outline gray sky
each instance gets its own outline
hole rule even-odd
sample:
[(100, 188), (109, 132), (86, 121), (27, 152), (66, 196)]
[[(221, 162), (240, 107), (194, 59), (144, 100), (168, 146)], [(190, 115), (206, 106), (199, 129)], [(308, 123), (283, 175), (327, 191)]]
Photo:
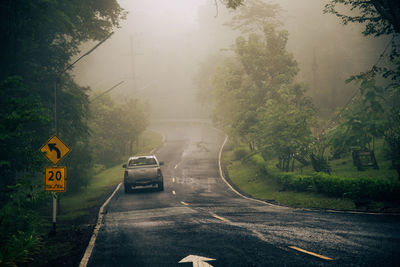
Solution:
[[(203, 54), (202, 45), (194, 35), (198, 30), (198, 7), (205, 5), (209, 5), (211, 9), (215, 9), (213, 0), (155, 0), (137, 1), (121, 0), (120, 5), (129, 12), (127, 19), (121, 23), (121, 28), (116, 30), (112, 38), (105, 43), (84, 60), (76, 66), (75, 74), (79, 84), (91, 86), (94, 91), (107, 89), (122, 80), (126, 81), (119, 88), (114, 90), (113, 95), (122, 95), (132, 97), (140, 96), (150, 99), (154, 107), (154, 113), (168, 113), (172, 116), (178, 116), (182, 110), (190, 113), (193, 108), (193, 98), (192, 77)], [(133, 87), (133, 73), (132, 69), (133, 61), (136, 84), (136, 91)], [(215, 10), (208, 16), (214, 21)], [(171, 107), (172, 103), (176, 107)], [(132, 59), (132, 50), (134, 54)], [(159, 109), (161, 105), (163, 110)]]
[[(114, 35), (85, 59), (77, 64), (74, 72), (76, 79), (81, 85), (90, 86), (94, 92), (104, 91), (121, 81), (125, 81), (122, 85), (113, 91), (112, 95), (119, 99), (130, 97), (139, 97), (150, 100), (154, 118), (169, 117), (194, 117), (200, 108), (194, 99), (196, 89), (192, 79), (198, 69), (199, 64), (206, 59), (208, 55), (217, 53), (223, 48), (228, 48), (239, 34), (233, 32), (227, 27), (222, 25), (233, 15), (223, 5), (219, 4), (219, 12), (216, 18), (215, 0), (120, 0), (120, 5), (129, 12), (126, 20), (121, 22), (121, 29), (116, 29)], [(307, 82), (311, 81), (312, 52), (315, 48), (318, 57), (321, 82), (330, 83), (330, 79), (336, 82), (338, 74), (343, 81), (347, 73), (340, 74), (341, 65), (349, 67), (352, 72), (362, 71), (365, 65), (370, 64), (379, 54), (379, 43), (372, 39), (368, 40), (361, 36), (361, 28), (356, 25), (343, 26), (335, 16), (322, 14), (323, 2), (318, 0), (281, 0), (276, 2), (281, 4), (284, 10), (282, 17), (289, 32), (289, 40), (288, 49), (294, 53), (301, 69), (298, 78)], [(82, 52), (87, 51), (94, 43), (82, 46)], [(337, 73), (332, 78), (328, 77), (330, 72)], [(135, 78), (136, 88), (134, 88), (133, 72)], [(366, 43), (370, 45), (361, 49)], [(343, 86), (341, 80), (338, 86)]]

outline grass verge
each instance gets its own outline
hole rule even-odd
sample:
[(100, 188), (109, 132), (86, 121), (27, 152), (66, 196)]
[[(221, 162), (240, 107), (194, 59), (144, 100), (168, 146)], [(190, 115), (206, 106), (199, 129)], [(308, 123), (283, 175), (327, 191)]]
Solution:
[(258, 199), (265, 200), (273, 203), (277, 203), (297, 208), (301, 207), (327, 209), (350, 210), (356, 210), (356, 205), (351, 199), (341, 198), (333, 198), (313, 193), (288, 191), (281, 191), (281, 187), (273, 180), (261, 175), (257, 166), (250, 163), (245, 164), (239, 161), (234, 161), (227, 164), (227, 171), (232, 182), (242, 191), (249, 195)]
[[(121, 167), (122, 163), (116, 166), (103, 170), (92, 177), (87, 187), (74, 194), (64, 195), (60, 195), (59, 215), (57, 217), (57, 234), (43, 237), (44, 249), (30, 262), (25, 266), (78, 266), (88, 243), (97, 220), (97, 215), (100, 207), (105, 201), (118, 184), (122, 181), (124, 169)], [(136, 154), (147, 154), (155, 148), (160, 146), (162, 142), (162, 138), (160, 134), (153, 132), (147, 131), (141, 140), (139, 148), (136, 150)], [(43, 227), (43, 232), (49, 232), (52, 227), (51, 218), (51, 207), (50, 202), (45, 212), (48, 216), (47, 222)], [(51, 254), (46, 248), (51, 248)]]
[[(240, 160), (235, 160), (232, 144), (228, 144), (228, 148), (223, 152), (223, 160), (228, 175), (230, 179), (242, 192), (258, 199), (265, 200), (297, 208), (306, 208), (329, 209), (353, 211), (384, 212), (400, 212), (399, 203), (392, 201), (360, 200), (356, 200), (346, 197), (334, 197), (314, 192), (300, 192), (293, 190), (289, 190), (278, 183), (277, 179), (271, 175), (260, 170), (260, 159), (248, 160), (244, 161)], [(345, 173), (344, 167), (338, 171)], [(277, 172), (277, 169), (272, 172)]]

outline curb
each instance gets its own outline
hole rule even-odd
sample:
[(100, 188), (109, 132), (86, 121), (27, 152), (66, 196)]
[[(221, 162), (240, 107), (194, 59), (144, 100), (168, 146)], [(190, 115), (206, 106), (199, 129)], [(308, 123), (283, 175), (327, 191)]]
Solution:
[(119, 183), (115, 190), (113, 192), (110, 196), (104, 203), (101, 207), (98, 214), (98, 219), (94, 229), (90, 240), (88, 246), (85, 251), (84, 255), (81, 260), (79, 267), (86, 267), (88, 263), (92, 253), (96, 240), (99, 231), (101, 227), (104, 215), (104, 209), (107, 205), (109, 202), (120, 188), (122, 184), (123, 183)]

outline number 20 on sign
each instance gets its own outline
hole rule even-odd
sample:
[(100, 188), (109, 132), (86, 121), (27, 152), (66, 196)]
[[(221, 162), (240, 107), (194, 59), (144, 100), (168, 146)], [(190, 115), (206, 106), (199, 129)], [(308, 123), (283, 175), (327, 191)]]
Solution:
[(54, 166), (56, 167), (46, 167), (45, 170), (45, 191), (60, 192), (65, 192), (66, 190), (66, 167), (58, 166)]

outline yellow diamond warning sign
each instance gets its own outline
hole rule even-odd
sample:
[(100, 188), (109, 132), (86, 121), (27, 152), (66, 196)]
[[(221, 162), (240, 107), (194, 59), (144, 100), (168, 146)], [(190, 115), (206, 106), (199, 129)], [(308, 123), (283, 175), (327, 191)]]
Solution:
[(71, 150), (57, 135), (53, 135), (41, 148), (40, 151), (44, 153), (45, 157), (49, 160), (54, 164), (57, 164), (64, 156), (68, 154)]
[(66, 167), (60, 167), (62, 166), (58, 167), (46, 167), (45, 170), (45, 191), (61, 192), (65, 192), (66, 190)]

